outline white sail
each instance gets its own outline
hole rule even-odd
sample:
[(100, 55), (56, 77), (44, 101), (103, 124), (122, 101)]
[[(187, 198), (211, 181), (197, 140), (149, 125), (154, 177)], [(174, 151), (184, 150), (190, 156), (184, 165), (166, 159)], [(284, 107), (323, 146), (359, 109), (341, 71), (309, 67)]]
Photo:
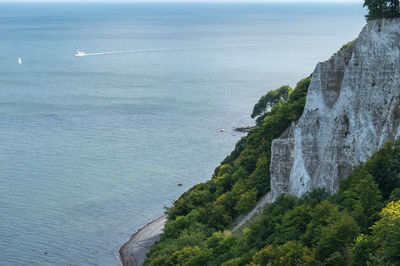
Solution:
[(22, 63), (21, 57), (19, 57), (18, 60), (18, 64), (21, 65)]

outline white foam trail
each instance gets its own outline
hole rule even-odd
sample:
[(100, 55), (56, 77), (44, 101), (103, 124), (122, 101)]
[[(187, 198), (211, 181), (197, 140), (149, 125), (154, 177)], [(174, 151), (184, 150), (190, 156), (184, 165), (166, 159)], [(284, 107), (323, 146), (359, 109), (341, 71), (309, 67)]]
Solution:
[(101, 52), (91, 53), (87, 53), (80, 51), (76, 51), (78, 52), (74, 55), (78, 57), (89, 56), (106, 55), (113, 54), (132, 53), (143, 53), (162, 52), (174, 51), (185, 50), (182, 48), (173, 48), (171, 49), (157, 49), (139, 50), (127, 50), (117, 51)]
[(133, 53), (157, 53), (173, 51), (193, 50), (208, 49), (224, 49), (227, 47), (192, 47), (188, 48), (179, 48), (161, 49), (157, 49), (137, 50), (128, 50), (101, 52), (91, 53), (87, 53), (80, 51), (76, 51), (78, 52), (74, 55), (78, 57), (87, 56), (108, 55), (112, 54)]
[(104, 55), (113, 54), (130, 53), (135, 51), (111, 51), (109, 52), (104, 52), (90, 53), (86, 53), (82, 52), (79, 54), (74, 55), (76, 56), (89, 56)]

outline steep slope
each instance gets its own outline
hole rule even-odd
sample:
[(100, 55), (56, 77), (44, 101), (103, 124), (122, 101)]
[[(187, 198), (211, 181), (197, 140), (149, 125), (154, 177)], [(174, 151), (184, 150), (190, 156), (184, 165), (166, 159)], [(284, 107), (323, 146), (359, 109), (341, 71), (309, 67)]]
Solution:
[[(281, 99), (270, 109), (265, 110), (265, 119), (237, 144), (235, 149), (215, 171), (211, 181), (197, 185), (181, 196), (167, 212), (168, 218), (161, 241), (152, 249), (146, 262), (150, 265), (222, 265), (243, 265), (252, 261), (262, 265), (269, 260), (273, 251), (278, 258), (292, 249), (296, 251), (302, 250), (305, 261), (349, 263), (349, 246), (360, 233), (368, 233), (369, 228), (377, 219), (378, 212), (388, 198), (393, 196), (392, 189), (400, 187), (398, 142), (393, 146), (389, 145), (371, 162), (357, 169), (343, 182), (357, 165), (365, 161), (388, 141), (400, 136), (400, 19), (383, 19), (369, 22), (354, 43), (334, 55), (330, 60), (318, 64), (311, 78), (303, 79), (290, 94), (287, 100)], [(235, 219), (248, 213), (244, 220), (238, 222), (234, 232), (255, 214), (260, 213), (266, 204), (265, 209), (253, 226), (236, 235), (224, 230)], [(316, 188), (325, 187), (331, 194), (338, 191), (340, 182), (343, 190), (329, 198), (329, 202), (323, 202), (329, 195), (322, 190), (306, 194)], [(282, 193), (289, 193), (295, 196), (307, 195), (298, 200)]]
[(382, 19), (368, 22), (356, 41), (349, 47), (335, 54), (330, 60), (320, 63), (316, 66), (308, 92), (305, 109), (295, 128), (293, 138), (279, 139), (274, 141), (272, 145), (271, 170), (271, 190), (275, 197), (286, 192), (298, 196), (317, 187), (325, 187), (331, 192), (337, 191), (339, 184), (351, 171), (355, 166), (364, 161), (386, 142), (395, 139), (400, 133), (400, 19)]
[(193, 234), (190, 227), (182, 231), (179, 236), (161, 244), (165, 246), (147, 260), (147, 265), (222, 265), (227, 266), (258, 265), (398, 265), (399, 260), (400, 222), (400, 138), (396, 141), (390, 141), (363, 164), (356, 168), (352, 172), (341, 184), (337, 193), (330, 195), (322, 189), (313, 190), (298, 198), (288, 194), (282, 194), (273, 202), (267, 205), (258, 218), (253, 221), (240, 234), (233, 234), (227, 230), (214, 232), (206, 237), (198, 231)]

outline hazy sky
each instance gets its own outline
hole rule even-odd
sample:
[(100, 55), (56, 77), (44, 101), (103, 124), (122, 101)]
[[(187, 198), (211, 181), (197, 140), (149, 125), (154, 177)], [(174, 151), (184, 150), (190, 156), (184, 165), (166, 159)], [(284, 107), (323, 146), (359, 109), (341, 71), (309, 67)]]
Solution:
[(61, 0), (0, 0), (0, 2), (255, 2), (259, 3), (266, 2), (310, 2), (329, 3), (334, 2), (346, 3), (350, 2), (357, 3), (362, 3), (364, 0), (115, 0)]

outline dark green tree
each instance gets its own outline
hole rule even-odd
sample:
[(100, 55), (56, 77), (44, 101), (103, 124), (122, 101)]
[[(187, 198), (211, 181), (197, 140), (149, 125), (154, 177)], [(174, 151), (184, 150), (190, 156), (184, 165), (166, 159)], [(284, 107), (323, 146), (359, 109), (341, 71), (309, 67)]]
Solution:
[(366, 163), (364, 167), (365, 170), (372, 175), (375, 181), (378, 185), (384, 199), (388, 199), (391, 193), (395, 188), (400, 187), (400, 139), (395, 141), (390, 141), (386, 143), (384, 147), (373, 155)]
[(283, 86), (275, 90), (270, 91), (266, 94), (261, 97), (258, 102), (254, 107), (251, 116), (253, 118), (259, 117), (257, 119), (257, 124), (260, 124), (264, 118), (272, 108), (275, 105), (281, 100), (285, 101), (288, 99), (289, 95), (292, 90), (290, 86)]
[(369, 20), (371, 20), (383, 17), (384, 11), (384, 0), (365, 0), (363, 6), (368, 8), (368, 13), (365, 17)]
[(363, 6), (368, 8), (368, 15), (367, 13), (366, 17), (368, 20), (372, 20), (382, 18), (391, 18), (400, 17), (400, 0), (365, 0)]
[(399, 17), (400, 12), (399, 5), (399, 0), (390, 0), (388, 4), (389, 4), (389, 10), (387, 11), (388, 13), (388, 17)]

